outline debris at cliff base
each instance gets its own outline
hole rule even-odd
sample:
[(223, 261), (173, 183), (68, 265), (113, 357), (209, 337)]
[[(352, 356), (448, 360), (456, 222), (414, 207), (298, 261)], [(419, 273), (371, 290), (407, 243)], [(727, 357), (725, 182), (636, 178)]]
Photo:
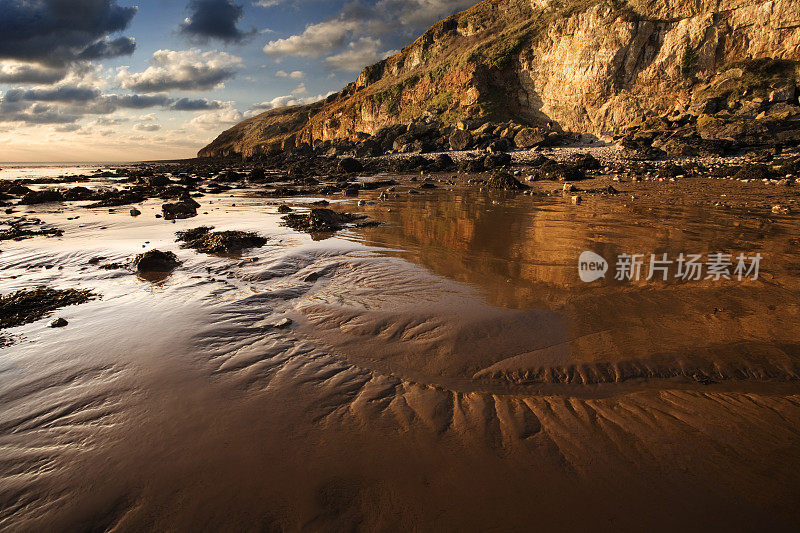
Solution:
[(238, 254), (249, 248), (259, 248), (267, 244), (267, 239), (253, 232), (235, 231), (229, 231), (213, 232), (213, 227), (204, 226), (185, 231), (177, 232), (177, 240), (184, 243), (181, 247), (190, 248), (202, 253), (213, 254)]
[(96, 297), (90, 290), (80, 289), (68, 289), (62, 290), (43, 287), (31, 290), (22, 290), (0, 297), (0, 330), (33, 322), (45, 317), (53, 311), (65, 307), (84, 303)]

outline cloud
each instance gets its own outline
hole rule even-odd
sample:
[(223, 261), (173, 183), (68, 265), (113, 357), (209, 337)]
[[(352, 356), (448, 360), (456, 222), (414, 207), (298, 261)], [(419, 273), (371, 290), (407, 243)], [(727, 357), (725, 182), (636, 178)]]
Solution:
[(281, 0), (258, 0), (252, 4), (261, 7), (272, 7), (278, 5), (283, 1)]
[(204, 99), (198, 99), (180, 98), (173, 103), (170, 109), (176, 111), (190, 111), (213, 110), (222, 108), (223, 106), (222, 102), (216, 100), (212, 101)]
[(363, 37), (358, 40), (350, 43), (343, 52), (329, 56), (325, 60), (327, 64), (335, 70), (350, 72), (358, 72), (366, 66), (374, 63), (397, 52), (392, 51), (380, 53), (381, 41), (370, 37)]
[(62, 85), (53, 88), (33, 89), (10, 89), (0, 99), (0, 122), (18, 122), (30, 124), (62, 124), (75, 122), (86, 116), (93, 115), (108, 115), (120, 109), (142, 109), (154, 107), (164, 107), (170, 105), (172, 101), (167, 94), (139, 95), (126, 95), (104, 94), (97, 88), (88, 86)]
[(114, 40), (106, 38), (91, 45), (84, 50), (77, 58), (81, 60), (92, 60), (105, 59), (128, 55), (132, 55), (136, 47), (134, 38), (121, 37)]
[(318, 57), (328, 55), (326, 62), (332, 69), (344, 71), (355, 71), (388, 55), (379, 52), (380, 42), (379, 36), (386, 35), (397, 37), (398, 32), (404, 34), (415, 34), (448, 15), (471, 6), (476, 0), (381, 0), (370, 6), (355, 0), (345, 4), (340, 13), (330, 20), (307, 26), (302, 33), (268, 42), (263, 49), (265, 54), (279, 59), (288, 56)]
[(165, 106), (170, 104), (171, 100), (167, 94), (158, 94), (156, 95), (110, 95), (103, 97), (107, 100), (112, 103), (117, 107), (121, 108), (138, 109), (143, 109), (152, 107)]
[(276, 77), (281, 78), (302, 79), (306, 76), (303, 71), (295, 71), (288, 73), (282, 70), (276, 71)]
[(122, 87), (139, 92), (148, 93), (172, 90), (208, 90), (224, 86), (223, 82), (233, 77), (236, 71), (242, 64), (242, 58), (224, 52), (214, 51), (202, 52), (196, 49), (182, 51), (158, 50), (153, 54), (152, 65), (141, 73), (129, 73), (127, 67), (121, 68), (116, 78)]
[(138, 123), (134, 126), (134, 130), (138, 131), (147, 132), (153, 132), (161, 130), (161, 125), (150, 123)]
[(310, 104), (323, 100), (333, 92), (326, 94), (320, 94), (313, 96), (299, 98), (295, 95), (288, 95), (277, 97), (272, 100), (259, 103), (254, 105), (244, 113), (245, 117), (251, 117), (266, 111), (278, 108)]
[(130, 119), (126, 117), (117, 117), (113, 118), (107, 117), (98, 117), (94, 122), (95, 125), (102, 126), (109, 126), (120, 125), (124, 123), (129, 121)]
[(60, 132), (74, 132), (80, 129), (81, 127), (80, 125), (76, 124), (66, 124), (59, 126), (55, 127), (55, 131)]
[(302, 34), (291, 36), (287, 38), (270, 41), (263, 49), (264, 53), (271, 56), (296, 56), (317, 57), (333, 49), (342, 47), (346, 42), (349, 35), (360, 28), (356, 21), (349, 21), (338, 19), (307, 26)]
[(86, 102), (96, 100), (102, 95), (98, 89), (85, 87), (62, 86), (57, 88), (47, 89), (35, 89), (29, 90), (13, 89), (6, 92), (3, 98), (3, 102), (20, 102), (24, 101), (45, 102), (63, 102), (61, 103)]
[(66, 67), (51, 67), (13, 61), (0, 62), (0, 83), (9, 84), (35, 84), (48, 85), (56, 83), (62, 80), (67, 76), (68, 70)]
[(155, 122), (157, 119), (155, 113), (152, 113), (148, 114), (139, 116), (139, 120), (142, 122)]
[(232, 107), (232, 102), (226, 102), (220, 109), (200, 114), (189, 122), (188, 126), (193, 129), (209, 130), (220, 131), (229, 127), (239, 122), (244, 118), (241, 112)]
[(190, 0), (188, 7), (190, 14), (181, 27), (181, 33), (190, 37), (202, 40), (217, 39), (227, 42), (240, 42), (249, 35), (253, 35), (254, 31), (244, 32), (238, 28), (237, 24), (243, 16), (243, 9), (241, 5), (235, 3), (231, 0)]
[(306, 94), (309, 92), (308, 91), (304, 83), (300, 83), (292, 92), (292, 95), (297, 95)]
[(120, 7), (115, 0), (1, 0), (0, 5), (0, 58), (54, 66), (63, 66), (79, 60), (130, 54), (133, 50), (133, 41), (123, 37), (113, 41), (108, 41), (108, 35), (125, 30), (137, 12), (137, 7)]

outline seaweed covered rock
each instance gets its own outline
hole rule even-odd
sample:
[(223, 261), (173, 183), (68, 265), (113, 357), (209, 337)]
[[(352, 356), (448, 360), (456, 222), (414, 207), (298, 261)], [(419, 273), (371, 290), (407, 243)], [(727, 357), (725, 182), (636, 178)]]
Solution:
[(136, 267), (138, 272), (143, 273), (155, 272), (162, 273), (170, 272), (180, 265), (176, 255), (172, 252), (165, 252), (158, 250), (151, 250), (144, 253), (137, 255), (132, 264)]
[(213, 232), (213, 227), (202, 226), (197, 228), (177, 233), (177, 240), (184, 243), (182, 247), (196, 250), (203, 253), (214, 254), (238, 254), (246, 249), (263, 247), (266, 243), (267, 239), (255, 233), (239, 231), (231, 231)]
[(23, 325), (43, 318), (56, 309), (87, 302), (97, 296), (89, 290), (81, 289), (68, 289), (62, 290), (43, 287), (31, 290), (22, 290), (0, 297), (0, 329)]
[(27, 205), (33, 205), (45, 203), (62, 202), (64, 199), (62, 193), (56, 190), (39, 190), (35, 191), (32, 191), (25, 194), (20, 201), (20, 204)]
[(307, 214), (290, 214), (283, 217), (286, 226), (290, 227), (296, 230), (311, 233), (337, 232), (348, 224), (364, 219), (364, 216), (347, 213), (340, 213), (329, 209), (321, 208), (314, 208)]
[(178, 202), (172, 203), (166, 203), (162, 205), (163, 216), (165, 220), (171, 220), (192, 218), (197, 215), (197, 208), (201, 205), (189, 197), (184, 195)]

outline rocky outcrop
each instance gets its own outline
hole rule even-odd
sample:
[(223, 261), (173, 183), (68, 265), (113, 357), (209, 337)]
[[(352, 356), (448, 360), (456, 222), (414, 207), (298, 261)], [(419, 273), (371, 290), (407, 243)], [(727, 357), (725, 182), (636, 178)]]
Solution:
[[(769, 88), (789, 105), (797, 105), (798, 62), (800, 58), (800, 12), (796, 0), (563, 0), (487, 0), (438, 23), (400, 53), (365, 69), (354, 83), (317, 104), (270, 111), (246, 121), (229, 130), (200, 152), (199, 156), (259, 155), (332, 140), (362, 141), (390, 127), (424, 117), (455, 125), (472, 120), (502, 122), (512, 121), (536, 128), (519, 139), (534, 146), (537, 138), (551, 131), (570, 131), (605, 136), (618, 135), (631, 125), (666, 114), (691, 110), (697, 90), (734, 63), (761, 58), (789, 61), (786, 83)], [(451, 144), (469, 147), (469, 137), (457, 135)]]

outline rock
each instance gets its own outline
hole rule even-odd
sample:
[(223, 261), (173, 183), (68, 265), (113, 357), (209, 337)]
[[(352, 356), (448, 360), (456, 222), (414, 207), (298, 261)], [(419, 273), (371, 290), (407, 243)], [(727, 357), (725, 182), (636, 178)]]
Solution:
[(20, 204), (25, 205), (32, 205), (45, 203), (62, 202), (64, 198), (61, 192), (54, 190), (41, 190), (37, 191), (31, 191), (25, 194), (20, 201)]
[(286, 225), (296, 230), (311, 233), (330, 233), (338, 231), (348, 224), (367, 217), (344, 213), (340, 213), (329, 209), (319, 208), (314, 208), (310, 213), (305, 215), (297, 214), (290, 214), (283, 217)]
[(466, 150), (472, 147), (474, 142), (473, 136), (469, 131), (463, 130), (458, 130), (449, 137), (449, 144), (452, 149), (456, 151), (461, 151)]
[(88, 200), (92, 199), (95, 194), (95, 192), (85, 187), (77, 186), (79, 187), (74, 187), (64, 192), (63, 195), (64, 200), (69, 201), (79, 201)]
[(504, 153), (498, 153), (494, 154), (489, 154), (483, 158), (483, 170), (491, 170), (507, 166), (511, 164), (512, 160), (511, 154)]
[(505, 172), (494, 172), (486, 184), (489, 189), (502, 190), (512, 190), (514, 191), (528, 188), (516, 179), (516, 178)]
[(734, 179), (741, 180), (759, 180), (768, 179), (773, 175), (770, 169), (767, 165), (761, 164), (754, 164), (746, 164), (739, 169), (733, 176)]
[(573, 196), (572, 195), (571, 200), (572, 204), (577, 205), (582, 203), (582, 197), (577, 195)]
[(271, 325), (272, 328), (277, 329), (285, 329), (289, 327), (293, 324), (292, 320), (288, 318), (284, 318), (280, 320)]
[(581, 181), (586, 179), (586, 175), (581, 169), (571, 165), (558, 164), (550, 170), (549, 174), (552, 179), (556, 179), (560, 181)]
[(71, 289), (61, 290), (43, 287), (29, 290), (22, 290), (9, 294), (0, 297), (0, 329), (14, 327), (30, 323), (43, 318), (56, 309), (84, 303), (97, 296), (88, 290)]
[(547, 141), (547, 137), (544, 133), (532, 128), (523, 128), (514, 138), (514, 142), (518, 148), (527, 149), (542, 145)]
[(212, 232), (212, 227), (203, 226), (185, 231), (177, 232), (177, 240), (184, 243), (181, 247), (190, 248), (206, 254), (239, 254), (248, 248), (259, 248), (267, 244), (267, 239), (255, 233), (239, 231), (232, 231)]
[(140, 211), (136, 208), (131, 208), (130, 211), (130, 216), (135, 217), (137, 217), (141, 215), (141, 211)]
[(283, 204), (278, 207), (277, 212), (281, 214), (285, 214), (293, 212), (292, 211), (292, 209), (287, 205)]
[(449, 155), (445, 154), (440, 154), (435, 157), (432, 167), (439, 171), (446, 171), (451, 169), (455, 167), (455, 163)]
[(180, 265), (176, 255), (171, 252), (165, 252), (158, 250), (151, 250), (141, 254), (137, 255), (132, 264), (136, 267), (138, 272), (143, 273), (154, 272), (165, 273), (170, 272)]
[(145, 182), (147, 186), (152, 187), (164, 187), (170, 184), (171, 182), (170, 178), (163, 174), (157, 174), (145, 178)]
[(265, 172), (263, 168), (257, 167), (250, 172), (248, 177), (248, 181), (255, 183), (261, 183), (267, 181)]
[(62, 328), (67, 326), (68, 325), (68, 321), (63, 318), (57, 318), (50, 323), (50, 327), (53, 328)]
[(511, 148), (511, 144), (507, 139), (501, 138), (490, 143), (487, 148), (487, 151), (495, 154), (508, 152)]
[(777, 87), (770, 92), (769, 97), (769, 103), (791, 103), (795, 101), (796, 88), (793, 82), (787, 82)]
[(190, 198), (186, 197), (175, 203), (166, 203), (162, 205), (163, 218), (166, 220), (175, 220), (191, 218), (197, 215), (197, 208), (201, 205)]
[(339, 172), (346, 173), (354, 173), (363, 171), (363, 166), (361, 162), (354, 158), (350, 157), (347, 157), (340, 160), (337, 167)]
[(601, 169), (601, 164), (595, 157), (587, 153), (582, 154), (576, 154), (570, 157), (568, 161), (568, 164), (578, 169), (585, 170), (583, 171)]

